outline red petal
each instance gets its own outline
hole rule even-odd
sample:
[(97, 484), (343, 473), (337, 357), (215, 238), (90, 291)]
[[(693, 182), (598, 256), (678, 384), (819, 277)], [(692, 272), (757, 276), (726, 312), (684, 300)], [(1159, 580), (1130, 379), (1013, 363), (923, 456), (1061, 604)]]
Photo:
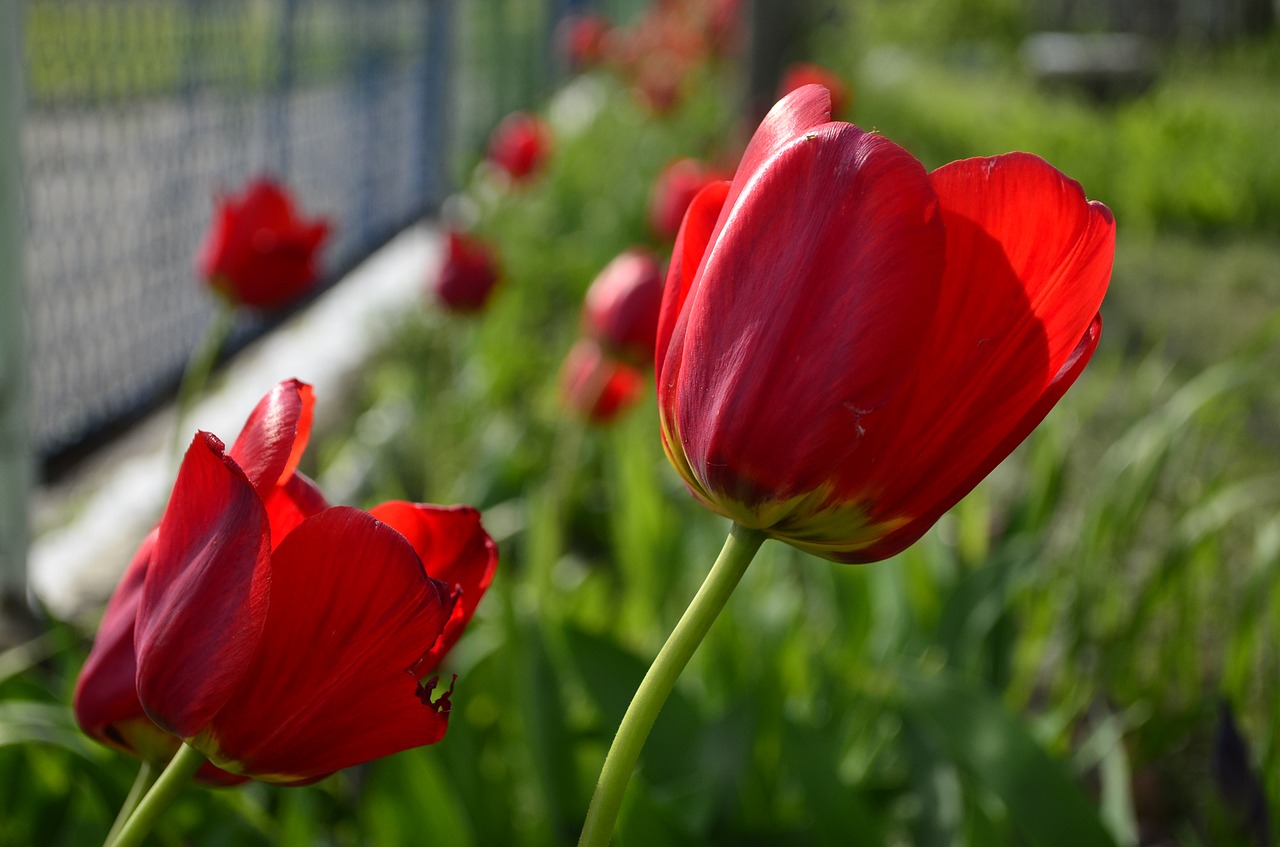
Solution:
[(259, 498), (241, 470), (223, 454), (221, 441), (206, 433), (199, 433), (185, 456), (167, 509), (160, 524), (159, 535), (141, 595), (135, 638), (138, 667), (138, 695), (148, 714), (162, 727), (185, 739), (198, 733), (225, 702), (251, 660), (265, 622), (268, 598), (270, 548), (267, 516)]
[(884, 537), (873, 546), (859, 550), (856, 556), (843, 560), (851, 562), (871, 562), (887, 558), (905, 549), (921, 537), (941, 516), (974, 488), (1030, 434), (1048, 414), (1082, 372), (1090, 360), (1100, 340), (1101, 328), (1101, 316), (1095, 316), (1084, 336), (1044, 393), (1001, 442), (949, 493), (937, 501), (933, 507), (908, 524)]
[(420, 558), (402, 535), (357, 509), (336, 506), (306, 520), (278, 546), (272, 559), (271, 608), (254, 663), (205, 736), (195, 742), (221, 765), (270, 782), (308, 782), (342, 768), (440, 739), (448, 716), (418, 699), (418, 681), (409, 671), (437, 640), (451, 614), (450, 588), (426, 576)]
[(664, 365), (676, 327), (682, 316), (683, 307), (703, 258), (730, 188), (729, 182), (712, 182), (695, 196), (686, 213), (674, 246), (672, 258), (665, 282), (659, 318), (655, 352), (655, 377), (661, 385)]
[(155, 726), (145, 714), (137, 695), (134, 643), (135, 620), (145, 578), (158, 535), (158, 529), (148, 534), (131, 560), (107, 606), (91, 651), (78, 677), (73, 700), (73, 710), (78, 723), (87, 734), (103, 742), (148, 760), (162, 761), (177, 748), (178, 739)]
[(284, 484), (271, 490), (264, 502), (268, 517), (273, 547), (278, 545), (289, 533), (307, 518), (330, 507), (323, 495), (311, 480), (299, 472), (294, 472)]
[[(897, 392), (920, 353), (920, 343), (937, 303), (943, 264), (944, 236), (936, 200), (921, 164), (894, 143), (846, 124), (828, 124), (806, 134), (774, 155), (741, 191), (737, 205), (722, 214), (720, 235), (712, 242), (684, 309), (688, 321), (682, 338), (673, 338), (671, 355), (680, 371), (675, 380), (670, 359), (665, 372), (659, 400), (664, 417), (673, 414), (690, 466), (709, 491), (747, 509), (811, 493), (825, 486), (834, 468), (860, 448), (860, 421)], [(752, 526), (751, 513), (730, 515)]]
[(437, 643), (413, 671), (420, 678), (431, 672), (458, 639), (492, 581), (498, 562), (497, 546), (482, 527), (479, 512), (473, 508), (464, 506), (447, 507), (392, 501), (380, 505), (371, 510), (372, 515), (398, 531), (407, 539), (419, 556), (429, 576), (460, 591), (450, 619)]
[(829, 91), (820, 85), (804, 85), (782, 97), (767, 114), (753, 135), (740, 161), (733, 180), (734, 188), (728, 200), (729, 205), (736, 202), (738, 194), (757, 171), (782, 149), (811, 130), (831, 122), (831, 99)]
[(875, 513), (880, 519), (913, 518), (947, 509), (969, 489), (962, 487), (994, 454), (1046, 393), (1089, 329), (1109, 281), (1114, 242), (1114, 221), (1103, 205), (1087, 202), (1079, 186), (1039, 159), (1024, 153), (955, 163), (933, 173), (947, 228), (947, 271), (936, 323), (931, 327), (911, 394), (900, 398), (867, 425), (874, 435), (868, 447), (891, 476), (876, 497)]
[(274, 487), (286, 481), (295, 470), (309, 439), (313, 414), (314, 398), (312, 386), (295, 379), (281, 382), (262, 398), (248, 418), (229, 455), (244, 472), (255, 489), (265, 498)]

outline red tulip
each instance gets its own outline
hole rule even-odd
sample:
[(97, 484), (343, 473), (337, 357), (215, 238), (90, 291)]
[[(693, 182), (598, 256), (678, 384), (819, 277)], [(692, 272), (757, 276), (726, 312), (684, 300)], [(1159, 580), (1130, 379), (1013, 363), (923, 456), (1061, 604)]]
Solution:
[(213, 435), (199, 432), (183, 460), (171, 498), (158, 528), (138, 596), (134, 638), (137, 696), (148, 716), (162, 729), (190, 743), (225, 771), (279, 784), (305, 784), (345, 767), (440, 739), (447, 725), (449, 692), (433, 700), (434, 678), (422, 684), (460, 634), (493, 576), (497, 554), (473, 509), (387, 503), (368, 513), (346, 507), (329, 507), (312, 483), (295, 470), (310, 430), (311, 388), (292, 380), (279, 385), (258, 406), (230, 451)]
[(324, 219), (306, 221), (297, 215), (292, 198), (285, 189), (268, 179), (261, 178), (251, 182), (240, 197), (218, 198), (215, 218), (198, 253), (196, 264), (198, 275), (210, 287), (236, 304), (265, 309), (277, 308), (295, 300), (309, 289), (317, 276), (316, 254), (330, 231), (330, 224)]
[(603, 45), (607, 39), (612, 28), (611, 23), (607, 16), (599, 13), (584, 12), (565, 16), (557, 26), (556, 41), (570, 68), (574, 70), (582, 70), (600, 64), (604, 54)]
[(636, 402), (641, 395), (644, 381), (639, 371), (609, 356), (593, 338), (582, 338), (572, 348), (565, 361), (561, 374), (561, 393), (566, 406), (580, 416), (596, 423), (609, 423)]
[(486, 243), (468, 234), (451, 230), (446, 235), (446, 248), (442, 265), (432, 287), (437, 299), (445, 308), (458, 313), (473, 313), (483, 310), (499, 278), (499, 267), (493, 251)]
[(834, 116), (845, 116), (850, 100), (849, 89), (842, 79), (822, 66), (812, 63), (797, 63), (790, 66), (783, 75), (779, 85), (778, 96), (782, 97), (805, 85), (816, 84), (827, 88), (831, 99), (831, 111)]
[(678, 232), (685, 213), (693, 199), (702, 189), (712, 182), (719, 181), (724, 178), (696, 159), (683, 158), (672, 162), (663, 169), (654, 184), (650, 208), (650, 225), (654, 233), (661, 238), (667, 239), (674, 238)]
[(527, 181), (541, 169), (549, 155), (552, 135), (546, 123), (536, 116), (517, 111), (505, 117), (495, 128), (489, 138), (488, 159), (515, 182)]
[(657, 258), (647, 250), (636, 248), (624, 252), (611, 261), (595, 278), (586, 295), (583, 314), (584, 331), (603, 345), (608, 352), (634, 364), (646, 366), (652, 362), (663, 287), (662, 268)]
[(1099, 307), (1109, 280), (1114, 249), (1114, 219), (1104, 205), (1086, 200), (1081, 187), (1037, 157), (1022, 153), (956, 162), (929, 173), (905, 151), (883, 137), (831, 120), (827, 92), (809, 85), (780, 100), (755, 133), (733, 182), (710, 186), (693, 201), (675, 246), (659, 326), (656, 371), (661, 425), (667, 454), (697, 499), (727, 517), (823, 557), (854, 563), (886, 558), (910, 545), (1024, 439), (1080, 374), (1100, 339)]

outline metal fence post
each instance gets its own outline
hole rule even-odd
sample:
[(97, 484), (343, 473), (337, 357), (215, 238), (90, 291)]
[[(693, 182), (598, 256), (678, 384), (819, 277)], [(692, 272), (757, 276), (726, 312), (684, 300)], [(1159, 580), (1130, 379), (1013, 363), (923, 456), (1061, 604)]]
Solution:
[(27, 499), (32, 471), (27, 424), (23, 264), (24, 227), (20, 157), (23, 88), (22, 75), (21, 2), (0, 2), (0, 617), (9, 618), (26, 610), (28, 525)]

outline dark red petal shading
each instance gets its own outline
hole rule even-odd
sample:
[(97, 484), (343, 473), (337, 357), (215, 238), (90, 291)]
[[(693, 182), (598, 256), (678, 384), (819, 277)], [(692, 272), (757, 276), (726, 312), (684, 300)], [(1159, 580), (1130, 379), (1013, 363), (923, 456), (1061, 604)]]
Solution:
[(933, 174), (947, 229), (947, 265), (942, 302), (926, 343), (912, 391), (868, 423), (869, 447), (892, 474), (876, 496), (875, 514), (880, 519), (915, 518), (947, 500), (1041, 398), (1090, 327), (1109, 281), (1114, 243), (1114, 220), (1102, 205), (1087, 202), (1080, 187), (1039, 158), (1025, 154), (955, 162)]
[(439, 740), (447, 727), (447, 713), (420, 699), (418, 681), (409, 671), (435, 644), (453, 610), (449, 586), (429, 578), (411, 544), (398, 532), (354, 507), (332, 507), (304, 521), (277, 548), (272, 559), (271, 605), (254, 662), (205, 735), (193, 742), (224, 767), (268, 782), (307, 783), (342, 768)]
[(308, 442), (313, 415), (314, 397), (312, 386), (295, 379), (281, 381), (257, 403), (228, 454), (243, 471), (260, 496), (265, 498), (274, 487), (286, 481), (294, 471)]
[(841, 560), (851, 562), (872, 562), (887, 558), (907, 548), (922, 536), (940, 517), (973, 489), (1023, 441), (1043, 420), (1083, 371), (1097, 347), (1101, 333), (1101, 317), (1096, 315), (1075, 350), (1051, 382), (1047, 390), (1001, 442), (958, 484), (928, 510), (906, 525), (880, 539), (876, 544), (858, 551), (856, 555)]
[(439, 640), (413, 671), (416, 676), (423, 677), (434, 669), (459, 638), (492, 580), (498, 563), (498, 548), (481, 525), (480, 514), (476, 509), (465, 506), (447, 507), (391, 501), (372, 508), (369, 514), (400, 532), (410, 543), (421, 559), (427, 575), (459, 591), (452, 615)]
[(156, 724), (185, 739), (201, 731), (239, 683), (256, 650), (266, 620), (270, 574), (270, 547), (267, 515), (258, 496), (240, 468), (223, 453), (223, 445), (215, 436), (200, 432), (186, 453), (165, 514), (141, 595), (135, 635), (139, 700)]
[[(860, 420), (896, 394), (920, 354), (921, 341), (936, 309), (943, 270), (944, 233), (936, 199), (920, 162), (894, 143), (848, 124), (828, 124), (812, 130), (779, 151), (741, 189), (737, 204), (721, 214), (720, 235), (712, 241), (684, 308), (688, 321), (683, 338), (673, 338), (671, 356), (682, 342), (674, 402), (659, 386), (660, 407), (676, 410), (678, 429), (693, 472), (708, 491), (747, 510), (808, 494), (825, 486), (835, 468), (860, 448)], [(733, 518), (751, 526), (754, 516), (733, 511)]]
[[(134, 647), (135, 618), (146, 574), (157, 539), (158, 530), (153, 530), (145, 538), (126, 569), (116, 590), (107, 604), (93, 647), (79, 675), (73, 698), (73, 709), (77, 722), (86, 733), (102, 742), (145, 759), (164, 758), (177, 748), (178, 739), (155, 726), (146, 716), (138, 699), (136, 683), (136, 661)], [(130, 723), (140, 720), (145, 723), (138, 725)]]
[(684, 305), (704, 256), (730, 188), (729, 182), (713, 182), (698, 193), (690, 204), (676, 240), (664, 287), (655, 348), (655, 377), (661, 385), (664, 365), (676, 327), (681, 318)]

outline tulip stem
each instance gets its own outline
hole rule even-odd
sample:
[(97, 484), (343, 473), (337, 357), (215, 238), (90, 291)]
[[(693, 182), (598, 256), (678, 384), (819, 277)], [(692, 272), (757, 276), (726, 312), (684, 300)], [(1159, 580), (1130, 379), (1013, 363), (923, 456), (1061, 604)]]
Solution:
[(764, 533), (734, 524), (721, 552), (702, 585), (643, 679), (621, 722), (606, 759), (587, 813), (578, 847), (602, 847), (610, 841), (625, 791), (643, 746), (660, 710), (683, 670), (721, 611), (766, 537)]
[(137, 847), (143, 840), (205, 760), (202, 753), (184, 743), (120, 830), (113, 840), (104, 841), (104, 847)]
[(120, 809), (114, 822), (105, 839), (104, 844), (110, 844), (117, 835), (133, 812), (142, 798), (149, 789), (159, 774), (157, 768), (148, 761), (143, 761), (133, 784)]
[(235, 305), (228, 297), (218, 297), (217, 310), (197, 344), (185, 369), (178, 389), (172, 454), (180, 461), (189, 438), (184, 431), (184, 422), (207, 383), (216, 364), (220, 353), (234, 325)]

